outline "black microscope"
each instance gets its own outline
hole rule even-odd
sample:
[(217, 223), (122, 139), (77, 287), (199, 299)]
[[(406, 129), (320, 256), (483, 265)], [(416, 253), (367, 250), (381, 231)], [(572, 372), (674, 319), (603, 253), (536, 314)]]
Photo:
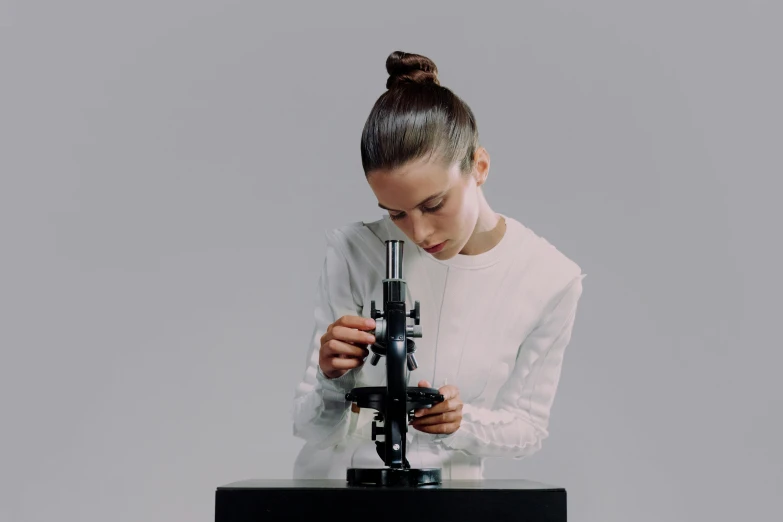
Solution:
[[(441, 468), (411, 468), (406, 456), (408, 423), (416, 409), (429, 408), (445, 399), (435, 388), (407, 387), (407, 372), (418, 368), (414, 354), (416, 347), (412, 338), (422, 336), (419, 301), (415, 301), (414, 309), (407, 313), (405, 300), (406, 284), (402, 273), (404, 240), (386, 240), (386, 277), (383, 281), (383, 310), (376, 310), (375, 301), (371, 301), (371, 316), (376, 322), (374, 333), (376, 340), (371, 346), (372, 354), (371, 364), (376, 366), (382, 356), (386, 357), (387, 386), (353, 388), (345, 397), (360, 407), (377, 410), (372, 426), (372, 438), (375, 442), (377, 453), (386, 466), (381, 468), (347, 468), (347, 484), (354, 486), (410, 486), (419, 487), (436, 486), (441, 483)], [(407, 318), (414, 319), (414, 325), (407, 325)], [(377, 422), (383, 422), (382, 428), (378, 428)]]

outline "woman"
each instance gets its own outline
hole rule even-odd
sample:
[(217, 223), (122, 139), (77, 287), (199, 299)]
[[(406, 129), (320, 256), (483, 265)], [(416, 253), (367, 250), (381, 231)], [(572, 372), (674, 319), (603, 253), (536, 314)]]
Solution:
[(394, 52), (387, 58), (387, 91), (375, 102), (361, 136), (361, 154), (366, 179), (386, 216), (372, 223), (356, 222), (327, 232), (326, 258), (318, 285), (315, 326), (304, 377), (297, 387), (293, 408), (293, 433), (306, 441), (294, 465), (294, 478), (345, 478), (347, 467), (383, 467), (374, 449), (364, 453), (375, 463), (356, 461), (360, 446), (375, 448), (369, 433), (375, 410), (360, 409), (344, 399), (351, 388), (385, 385), (385, 364), (364, 364), (375, 325), (369, 314), (372, 299), (382, 308), (386, 260), (385, 240), (403, 239), (403, 275), (408, 287), (407, 307), (420, 300), (422, 337), (416, 339), (418, 368), (410, 374), (417, 386), (436, 387), (446, 400), (417, 414), (408, 431), (407, 457), (412, 467), (441, 467), (443, 479), (482, 479), (485, 457), (523, 458), (537, 451), (548, 434), (548, 419), (560, 376), (564, 350), (569, 343), (584, 276), (579, 266), (514, 218), (492, 211), (482, 191), (491, 166), (488, 152), (479, 145), (476, 121), (470, 108), (448, 89), (439, 85), (435, 63), (420, 55)]

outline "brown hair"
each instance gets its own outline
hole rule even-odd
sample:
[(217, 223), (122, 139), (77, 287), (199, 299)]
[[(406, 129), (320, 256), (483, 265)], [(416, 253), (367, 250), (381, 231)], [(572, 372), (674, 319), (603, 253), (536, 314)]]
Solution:
[(478, 131), (475, 117), (470, 107), (449, 89), (440, 85), (437, 67), (431, 59), (420, 55), (397, 51), (390, 54), (386, 61), (386, 68), (389, 75), (386, 85), (387, 90), (376, 101), (366, 121), (361, 138), (361, 157), (365, 175), (377, 169), (393, 169), (410, 161), (433, 156), (447, 168), (458, 161), (463, 174), (469, 172), (473, 164), (473, 155), (478, 146)]

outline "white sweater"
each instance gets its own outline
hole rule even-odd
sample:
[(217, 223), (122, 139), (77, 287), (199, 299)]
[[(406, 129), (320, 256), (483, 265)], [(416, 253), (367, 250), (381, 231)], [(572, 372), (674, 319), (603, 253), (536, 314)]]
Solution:
[(347, 467), (383, 467), (369, 432), (376, 411), (364, 408), (357, 413), (344, 395), (354, 387), (383, 386), (386, 381), (384, 356), (375, 367), (367, 362), (336, 379), (327, 379), (319, 367), (320, 338), (330, 324), (343, 315), (370, 316), (371, 300), (382, 310), (387, 239), (403, 239), (403, 277), (407, 284), (407, 310), (419, 300), (422, 337), (415, 339), (418, 368), (409, 374), (408, 386), (416, 386), (421, 378), (429, 381), (435, 389), (447, 384), (456, 385), (464, 404), (462, 425), (453, 435), (426, 434), (409, 426), (406, 456), (413, 467), (441, 467), (443, 479), (483, 479), (483, 462), (486, 457), (524, 458), (537, 451), (548, 434), (549, 417), (560, 376), (565, 348), (570, 340), (584, 276), (579, 266), (518, 221), (502, 214), (507, 224), (504, 236), (493, 249), (478, 255), (458, 255), (444, 262), (435, 258), (409, 240), (387, 216), (372, 223), (357, 222), (327, 231), (326, 256), (319, 281), (315, 307), (315, 326), (308, 351), (304, 376), (295, 391), (293, 406), (293, 434), (306, 441), (294, 465), (294, 478), (345, 478)]

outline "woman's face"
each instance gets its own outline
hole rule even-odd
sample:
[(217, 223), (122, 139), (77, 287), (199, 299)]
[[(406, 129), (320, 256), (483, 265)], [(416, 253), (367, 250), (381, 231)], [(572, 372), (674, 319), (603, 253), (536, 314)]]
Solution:
[(478, 194), (478, 182), (474, 171), (469, 175), (462, 174), (457, 163), (447, 168), (435, 162), (420, 160), (390, 171), (372, 171), (366, 178), (376, 197), (380, 207), (388, 211), (391, 219), (412, 242), (425, 249), (444, 243), (438, 251), (428, 251), (434, 258), (446, 260), (461, 252), (475, 230), (480, 210)]

